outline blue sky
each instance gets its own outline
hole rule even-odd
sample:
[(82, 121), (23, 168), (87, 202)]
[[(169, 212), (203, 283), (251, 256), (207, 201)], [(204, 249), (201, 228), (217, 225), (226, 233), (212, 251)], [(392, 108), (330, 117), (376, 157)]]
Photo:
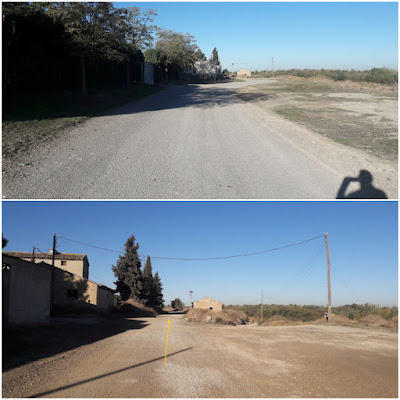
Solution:
[(195, 36), (202, 51), (209, 57), (213, 48), (217, 48), (224, 68), (236, 70), (244, 68), (252, 70), (271, 69), (271, 58), (274, 57), (275, 69), (307, 68), (320, 69), (369, 69), (375, 67), (398, 68), (398, 14), (396, 2), (311, 2), (306, 3), (282, 2), (174, 2), (115, 2), (116, 6), (138, 6), (144, 9), (158, 9), (158, 16), (155, 22), (158, 26), (183, 33), (187, 32)]
[[(153, 271), (159, 271), (164, 287), (164, 297), (167, 302), (177, 297), (189, 304), (189, 291), (193, 289), (193, 300), (205, 297), (216, 298), (226, 304), (259, 304), (262, 289), (266, 303), (287, 304), (327, 304), (326, 255), (323, 238), (290, 248), (249, 257), (210, 261), (182, 261), (160, 260), (153, 256), (188, 258), (225, 256), (259, 251), (286, 245), (328, 233), (331, 253), (332, 304), (336, 305), (367, 302), (383, 305), (397, 304), (398, 264), (397, 202), (43, 202), (21, 202), (3, 201), (3, 233), (9, 241), (5, 251), (31, 251), (34, 245), (44, 252), (52, 247), (52, 234), (115, 250), (122, 250), (125, 241), (133, 232), (140, 245), (140, 253), (152, 256)], [(113, 287), (114, 277), (110, 267), (118, 260), (119, 255), (60, 239), (57, 244), (60, 252), (87, 253), (90, 264), (90, 279)]]

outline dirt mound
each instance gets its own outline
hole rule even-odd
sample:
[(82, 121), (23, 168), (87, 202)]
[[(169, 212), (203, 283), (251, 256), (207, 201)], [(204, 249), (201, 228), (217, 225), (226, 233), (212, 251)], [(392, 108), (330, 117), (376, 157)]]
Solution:
[(294, 325), (301, 325), (304, 323), (300, 320), (294, 321), (286, 318), (286, 317), (279, 315), (274, 315), (265, 322), (260, 325), (263, 326), (275, 326)]
[(126, 316), (133, 317), (135, 317), (156, 316), (157, 314), (155, 310), (140, 303), (131, 299), (130, 299), (123, 302), (118, 309), (118, 310)]
[(371, 314), (364, 317), (363, 317), (359, 320), (359, 324), (367, 326), (375, 326), (393, 328), (397, 328), (398, 326), (398, 318), (396, 317), (391, 320), (387, 320), (377, 315), (376, 315)]
[[(340, 315), (336, 315), (332, 314), (330, 322), (330, 324), (334, 323), (335, 324), (345, 325), (347, 326), (356, 324), (356, 322), (351, 320), (348, 318), (344, 316)], [(322, 324), (322, 325), (327, 324), (327, 321), (325, 317), (323, 317), (311, 323), (319, 325)]]
[(185, 316), (189, 321), (198, 322), (211, 322), (223, 324), (228, 325), (244, 325), (248, 323), (249, 319), (246, 313), (239, 311), (229, 310), (215, 311), (203, 309), (190, 309)]

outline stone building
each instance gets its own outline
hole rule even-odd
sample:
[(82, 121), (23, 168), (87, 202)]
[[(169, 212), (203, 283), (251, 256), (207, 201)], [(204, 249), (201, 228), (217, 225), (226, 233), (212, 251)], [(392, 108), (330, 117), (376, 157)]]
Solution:
[[(50, 319), (51, 276), (52, 266), (46, 262), (35, 263), (10, 255), (11, 252), (3, 252), (2, 263), (2, 302), (3, 324), (25, 324), (46, 322)], [(53, 305), (60, 310), (81, 311), (93, 312), (99, 314), (108, 314), (113, 310), (114, 302), (114, 291), (107, 287), (57, 267), (54, 267), (54, 300)]]
[(222, 303), (216, 300), (209, 298), (205, 298), (194, 302), (193, 308), (197, 308), (215, 311), (222, 311)]
[(218, 51), (215, 47), (211, 55), (210, 60), (204, 59), (200, 59), (195, 61), (192, 66), (184, 71), (185, 76), (197, 77), (203, 80), (216, 80), (220, 78), (222, 74), (221, 70), (221, 66), (218, 55)]
[(237, 77), (245, 77), (247, 78), (251, 77), (251, 71), (250, 71), (243, 69), (238, 71), (237, 72)]
[[(55, 257), (54, 266), (57, 267), (76, 275), (80, 276), (84, 278), (89, 279), (89, 262), (86, 254), (64, 253), (60, 253), (56, 252)], [(34, 252), (13, 252), (7, 251), (2, 253), (7, 255), (20, 258), (24, 260), (29, 261), (33, 263), (39, 263), (44, 262), (48, 264), (52, 264), (52, 249), (49, 249), (48, 253)]]

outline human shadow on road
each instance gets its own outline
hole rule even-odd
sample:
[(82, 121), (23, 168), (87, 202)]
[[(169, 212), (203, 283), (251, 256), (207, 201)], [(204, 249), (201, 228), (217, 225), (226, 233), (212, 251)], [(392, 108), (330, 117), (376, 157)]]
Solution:
[[(40, 397), (51, 394), (63, 390), (78, 386), (79, 385), (94, 381), (129, 370), (138, 367), (157, 361), (163, 360), (165, 357), (164, 355), (157, 358), (152, 359), (141, 363), (136, 364), (108, 373), (104, 374), (91, 378), (87, 379), (68, 385), (59, 388), (44, 392), (39, 393), (29, 397), (34, 398)], [(168, 354), (168, 357), (170, 357), (183, 352), (193, 349), (193, 346), (188, 348), (184, 349)]]
[[(336, 198), (339, 199), (386, 199), (388, 198), (385, 192), (377, 188), (372, 185), (373, 177), (369, 171), (365, 170), (360, 170), (359, 177), (346, 177), (344, 178), (341, 186), (338, 191)], [(359, 190), (352, 192), (346, 195), (346, 191), (348, 187), (351, 182), (359, 182), (360, 186)]]
[(3, 328), (3, 372), (16, 367), (44, 358), (50, 357), (78, 347), (93, 343), (129, 330), (141, 329), (147, 326), (146, 321), (140, 320), (120, 319), (105, 320), (96, 323), (86, 324), (74, 322), (66, 322), (37, 327), (29, 327)]

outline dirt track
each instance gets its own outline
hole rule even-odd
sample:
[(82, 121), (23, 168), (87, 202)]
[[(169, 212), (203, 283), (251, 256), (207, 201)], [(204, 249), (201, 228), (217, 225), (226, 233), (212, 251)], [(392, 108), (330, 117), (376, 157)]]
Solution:
[[(3, 397), (201, 397), (397, 397), (398, 389), (397, 345), (399, 336), (395, 332), (381, 329), (354, 328), (337, 326), (315, 326), (311, 325), (275, 327), (241, 326), (234, 327), (211, 324), (194, 324), (182, 319), (181, 314), (151, 318), (143, 318), (138, 321), (111, 321), (88, 326), (80, 325), (68, 329), (77, 336), (76, 347), (66, 352), (61, 352), (3, 372)], [(167, 364), (163, 365), (168, 318), (171, 320)], [(57, 341), (47, 338), (48, 346), (58, 346)], [(84, 345), (82, 339), (90, 337), (92, 342)], [(109, 332), (110, 336), (101, 335), (102, 331)]]

